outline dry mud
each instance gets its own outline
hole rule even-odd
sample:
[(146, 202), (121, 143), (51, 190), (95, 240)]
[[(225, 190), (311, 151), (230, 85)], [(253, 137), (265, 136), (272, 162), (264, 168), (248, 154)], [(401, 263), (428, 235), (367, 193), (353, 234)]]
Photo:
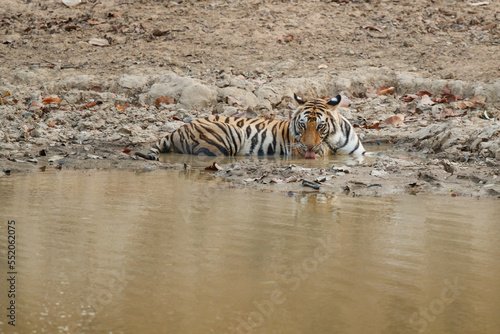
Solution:
[[(165, 168), (184, 169), (185, 165), (136, 160), (133, 151), (146, 151), (155, 140), (191, 120), (213, 114), (259, 117), (273, 113), (278, 118), (288, 119), (294, 107), (291, 97), (295, 92), (304, 98), (329, 97), (341, 92), (353, 102), (349, 106), (338, 110), (354, 124), (369, 152), (371, 145), (388, 144), (391, 151), (345, 166), (305, 167), (300, 164), (250, 159), (221, 164), (221, 170), (211, 172), (236, 186), (281, 191), (292, 195), (297, 192), (314, 191), (364, 195), (435, 193), (457, 196), (500, 196), (500, 31), (498, 25), (500, 10), (493, 3), (481, 6), (465, 2), (439, 0), (425, 1), (115, 1), (88, 0), (70, 8), (59, 1), (19, 1), (7, 0), (0, 10), (0, 96), (0, 158), (1, 176), (52, 169), (118, 168), (144, 171)], [(319, 189), (303, 186), (303, 179), (319, 185)], [(383, 86), (395, 88), (390, 94), (380, 94)], [(404, 121), (385, 121), (395, 115)]]

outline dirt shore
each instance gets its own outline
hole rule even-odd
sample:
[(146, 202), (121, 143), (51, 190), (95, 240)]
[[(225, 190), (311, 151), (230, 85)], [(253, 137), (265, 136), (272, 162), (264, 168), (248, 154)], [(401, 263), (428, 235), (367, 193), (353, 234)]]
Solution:
[[(145, 151), (161, 136), (194, 119), (212, 114), (258, 117), (274, 114), (277, 118), (288, 119), (295, 105), (291, 98), (295, 92), (304, 98), (329, 97), (341, 92), (351, 101), (349, 106), (338, 110), (353, 123), (369, 151), (379, 144), (389, 145), (391, 152), (379, 153), (354, 163), (316, 167), (295, 161), (237, 160), (220, 164), (221, 170), (211, 172), (237, 186), (296, 193), (306, 191), (332, 192), (353, 195), (415, 194), (424, 192), (457, 196), (500, 196), (500, 8), (493, 3), (453, 2), (444, 0), (414, 1), (170, 1), (83, 1), (72, 7), (60, 1), (28, 1), (6, 0), (0, 11), (0, 98), (0, 176), (54, 169), (115, 169), (146, 170), (167, 168), (184, 169), (184, 163), (152, 162), (134, 159), (133, 151)], [(303, 180), (319, 185), (319, 190), (303, 184)]]

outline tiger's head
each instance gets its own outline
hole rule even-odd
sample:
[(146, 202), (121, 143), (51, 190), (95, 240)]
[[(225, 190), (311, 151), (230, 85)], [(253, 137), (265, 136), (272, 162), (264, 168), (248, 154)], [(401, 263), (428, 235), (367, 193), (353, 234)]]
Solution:
[(305, 159), (316, 159), (316, 153), (324, 153), (323, 143), (328, 143), (327, 139), (335, 129), (336, 116), (337, 114), (335, 110), (338, 106), (341, 100), (340, 94), (328, 101), (320, 99), (315, 99), (307, 101), (303, 100), (294, 93), (295, 100), (299, 106), (294, 113), (292, 117), (290, 129), (291, 135), (295, 140), (300, 152), (305, 155)]

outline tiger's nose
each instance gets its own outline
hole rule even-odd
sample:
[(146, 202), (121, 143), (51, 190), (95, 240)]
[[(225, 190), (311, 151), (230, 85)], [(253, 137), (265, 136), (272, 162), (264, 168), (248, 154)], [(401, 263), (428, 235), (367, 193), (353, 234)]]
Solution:
[(314, 147), (314, 145), (306, 145), (306, 147), (310, 152)]

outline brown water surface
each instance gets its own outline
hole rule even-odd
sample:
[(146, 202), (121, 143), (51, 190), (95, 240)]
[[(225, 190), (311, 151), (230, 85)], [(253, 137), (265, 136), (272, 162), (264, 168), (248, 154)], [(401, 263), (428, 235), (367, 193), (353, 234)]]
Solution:
[[(413, 196), (375, 198), (317, 194), (313, 192), (288, 196), (282, 193), (238, 189), (196, 170), (176, 171), (159, 170), (150, 172), (96, 171), (58, 171), (0, 178), (0, 332), (9, 333), (370, 333), (500, 333), (500, 208), (497, 202), (483, 199)], [(17, 262), (16, 301), (17, 309), (16, 328), (7, 324), (7, 242), (7, 220), (16, 220)]]

